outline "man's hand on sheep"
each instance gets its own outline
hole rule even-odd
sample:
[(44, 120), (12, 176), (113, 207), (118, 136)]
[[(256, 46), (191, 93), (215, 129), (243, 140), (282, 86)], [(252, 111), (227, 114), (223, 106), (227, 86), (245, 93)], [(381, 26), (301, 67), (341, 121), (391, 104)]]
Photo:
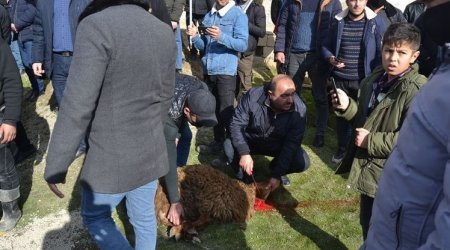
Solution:
[(181, 203), (179, 202), (169, 205), (171, 206), (167, 215), (167, 219), (174, 225), (176, 226), (180, 225), (181, 221), (181, 219), (184, 215), (184, 211)]
[(253, 160), (251, 156), (247, 154), (248, 155), (241, 155), (240, 158), (239, 165), (248, 175), (252, 175), (253, 173)]

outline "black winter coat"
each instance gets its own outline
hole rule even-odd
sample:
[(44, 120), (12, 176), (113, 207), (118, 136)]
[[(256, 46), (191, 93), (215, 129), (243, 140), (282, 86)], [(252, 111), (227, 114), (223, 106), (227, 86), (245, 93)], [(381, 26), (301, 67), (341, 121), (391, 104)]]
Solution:
[(7, 9), (6, 9), (8, 6), (5, 0), (0, 0), (0, 38), (4, 40), (8, 43), (10, 42), (11, 34), (10, 25), (11, 27), (9, 14)]
[(8, 44), (4, 39), (0, 39), (0, 105), (3, 109), (4, 106), (4, 111), (0, 113), (3, 121), (2, 122), (7, 124), (14, 125), (20, 120), (21, 108), (22, 87), (22, 83), (18, 69), (14, 58)]
[(278, 178), (287, 173), (295, 152), (301, 144), (306, 127), (306, 106), (296, 94), (292, 110), (285, 112), (276, 114), (270, 107), (270, 103), (269, 98), (264, 87), (257, 87), (249, 90), (242, 98), (238, 106), (235, 110), (229, 126), (232, 143), (239, 155), (250, 154), (250, 148), (256, 149), (256, 151), (271, 151), (274, 155), (278, 155), (276, 162), (273, 162), (272, 176)]
[(425, 12), (425, 5), (426, 4), (415, 1), (407, 5), (404, 11), (404, 16), (406, 19), (408, 23), (415, 23), (415, 22), (421, 14)]
[[(213, 5), (214, 5), (215, 0), (192, 0), (192, 13), (198, 15), (205, 15), (211, 10)], [(189, 0), (186, 0), (186, 12), (189, 13)], [(188, 14), (187, 17), (189, 16)]]
[(263, 6), (254, 2), (252, 2), (248, 8), (246, 14), (248, 18), (249, 26), (249, 31), (248, 44), (247, 51), (243, 54), (252, 54), (256, 49), (258, 43), (258, 39), (264, 37), (266, 33), (266, 19), (265, 10)]
[(33, 40), (33, 28), (32, 30), (34, 20), (36, 13), (36, 5), (35, 0), (10, 0), (11, 7), (10, 12), (11, 23), (15, 24), (16, 29), (19, 31), (19, 38), (22, 42), (31, 41)]

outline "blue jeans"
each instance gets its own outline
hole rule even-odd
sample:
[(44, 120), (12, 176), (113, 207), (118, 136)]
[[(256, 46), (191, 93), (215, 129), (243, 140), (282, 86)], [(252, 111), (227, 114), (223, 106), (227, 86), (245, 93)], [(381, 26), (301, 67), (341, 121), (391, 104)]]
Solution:
[(61, 105), (62, 98), (66, 83), (72, 58), (71, 56), (67, 57), (63, 56), (59, 54), (53, 53), (53, 64), (52, 66), (53, 70), (51, 78), (55, 96), (57, 101), (58, 106)]
[(192, 133), (190, 129), (189, 124), (186, 122), (184, 126), (181, 130), (181, 136), (179, 139), (177, 146), (177, 166), (185, 166), (187, 162), (189, 155), (192, 137)]
[(296, 86), (296, 90), (300, 97), (300, 95), (306, 71), (312, 82), (312, 92), (315, 104), (316, 112), (316, 119), (315, 123), (316, 127), (316, 135), (324, 135), (326, 130), (329, 111), (328, 100), (326, 89), (326, 83), (327, 73), (325, 70), (321, 70), (321, 63), (319, 55), (315, 52), (309, 52), (305, 53), (291, 53), (289, 56), (288, 73), (293, 79)]
[(33, 92), (38, 93), (42, 92), (44, 89), (44, 83), (43, 79), (40, 79), (35, 76), (32, 67), (32, 47), (33, 43), (32, 41), (28, 41), (22, 42), (19, 38), (18, 40), (18, 45), (23, 65), (25, 67), (25, 71), (28, 77), (32, 87)]
[[(19, 47), (18, 48), (18, 43), (17, 39), (12, 39), (14, 40), (11, 40), (10, 48), (15, 59), (17, 65), (19, 69), (19, 70), (23, 70), (24, 68), (20, 54)], [(14, 37), (13, 32), (11, 37)]]
[(177, 53), (176, 64), (176, 68), (177, 70), (181, 70), (183, 66), (182, 57), (182, 41), (181, 34), (180, 25), (179, 22), (175, 31), (175, 36), (177, 47)]
[(127, 240), (117, 227), (112, 217), (112, 212), (121, 201), (126, 197), (126, 207), (130, 222), (133, 226), (136, 238), (136, 244), (135, 249), (139, 250), (148, 249), (155, 249), (157, 232), (156, 231), (156, 221), (154, 207), (154, 201), (157, 185), (157, 179), (147, 184), (127, 192), (115, 194), (96, 193), (91, 191), (84, 187), (83, 188), (81, 208), (81, 213), (84, 224), (100, 249), (116, 250), (133, 249)]

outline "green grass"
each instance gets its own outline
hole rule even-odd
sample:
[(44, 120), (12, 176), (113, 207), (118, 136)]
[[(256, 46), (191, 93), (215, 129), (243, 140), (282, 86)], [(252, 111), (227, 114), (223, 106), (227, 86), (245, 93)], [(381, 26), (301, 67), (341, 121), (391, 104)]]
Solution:
[[(157, 249), (321, 249), (358, 249), (362, 242), (358, 216), (358, 197), (357, 193), (346, 188), (346, 180), (334, 174), (335, 165), (330, 162), (331, 156), (336, 146), (333, 117), (331, 119), (324, 148), (316, 149), (310, 146), (314, 135), (314, 107), (310, 91), (305, 89), (303, 96), (308, 107), (308, 128), (302, 145), (309, 155), (312, 163), (310, 169), (303, 173), (290, 175), (291, 186), (277, 190), (271, 196), (277, 207), (276, 211), (268, 212), (259, 212), (249, 221), (245, 230), (238, 224), (210, 225), (198, 235), (202, 243), (196, 244), (183, 240), (177, 241), (166, 238), (166, 227), (158, 227)], [(34, 161), (45, 156), (45, 149), (41, 149), (34, 159), (26, 161), (18, 166), (22, 181), (21, 185), (23, 213), (23, 217), (18, 226), (18, 230), (25, 229), (33, 219), (43, 217), (64, 209), (77, 212), (79, 208), (79, 195), (78, 188), (75, 184), (82, 164), (82, 158), (75, 161), (70, 168), (66, 185), (59, 185), (67, 196), (63, 199), (59, 199), (50, 192), (43, 178), (45, 160), (34, 163)], [(193, 141), (188, 164), (194, 164), (211, 160), (213, 156), (201, 158), (194, 149), (195, 141)], [(96, 249), (86, 234), (82, 234), (83, 240), (78, 240), (79, 244), (75, 249)], [(270, 158), (257, 157), (255, 167), (267, 175), (267, 168)], [(124, 217), (123, 210), (113, 216), (122, 230), (129, 232), (131, 228), (126, 222), (122, 223)], [(205, 142), (211, 140), (211, 131), (202, 130), (197, 133), (196, 142)], [(255, 76), (255, 81), (259, 84), (269, 79), (274, 73), (273, 69), (263, 75)], [(36, 122), (25, 118), (24, 123), (28, 130)], [(48, 144), (48, 138), (39, 138), (41, 146)], [(48, 102), (49, 94), (44, 99), (39, 102)], [(128, 233), (129, 238), (133, 238), (132, 233)], [(32, 143), (37, 143), (35, 138)]]

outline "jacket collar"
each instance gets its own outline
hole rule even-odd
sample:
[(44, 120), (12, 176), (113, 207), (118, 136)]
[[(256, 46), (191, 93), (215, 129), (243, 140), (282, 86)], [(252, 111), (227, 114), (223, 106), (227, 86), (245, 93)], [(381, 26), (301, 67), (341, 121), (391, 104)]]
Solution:
[[(366, 7), (365, 8), (365, 16), (368, 20), (372, 19), (376, 17), (376, 13), (371, 10), (370, 8)], [(349, 12), (348, 8), (346, 8), (346, 9), (336, 15), (335, 14), (335, 18), (339, 21), (340, 21), (347, 16)]]
[(234, 5), (235, 7), (235, 2), (232, 0), (230, 0), (228, 4), (227, 5), (223, 7), (219, 10), (216, 9), (216, 4), (215, 2), (211, 10), (211, 14), (215, 14), (217, 11), (219, 15), (223, 17)]

